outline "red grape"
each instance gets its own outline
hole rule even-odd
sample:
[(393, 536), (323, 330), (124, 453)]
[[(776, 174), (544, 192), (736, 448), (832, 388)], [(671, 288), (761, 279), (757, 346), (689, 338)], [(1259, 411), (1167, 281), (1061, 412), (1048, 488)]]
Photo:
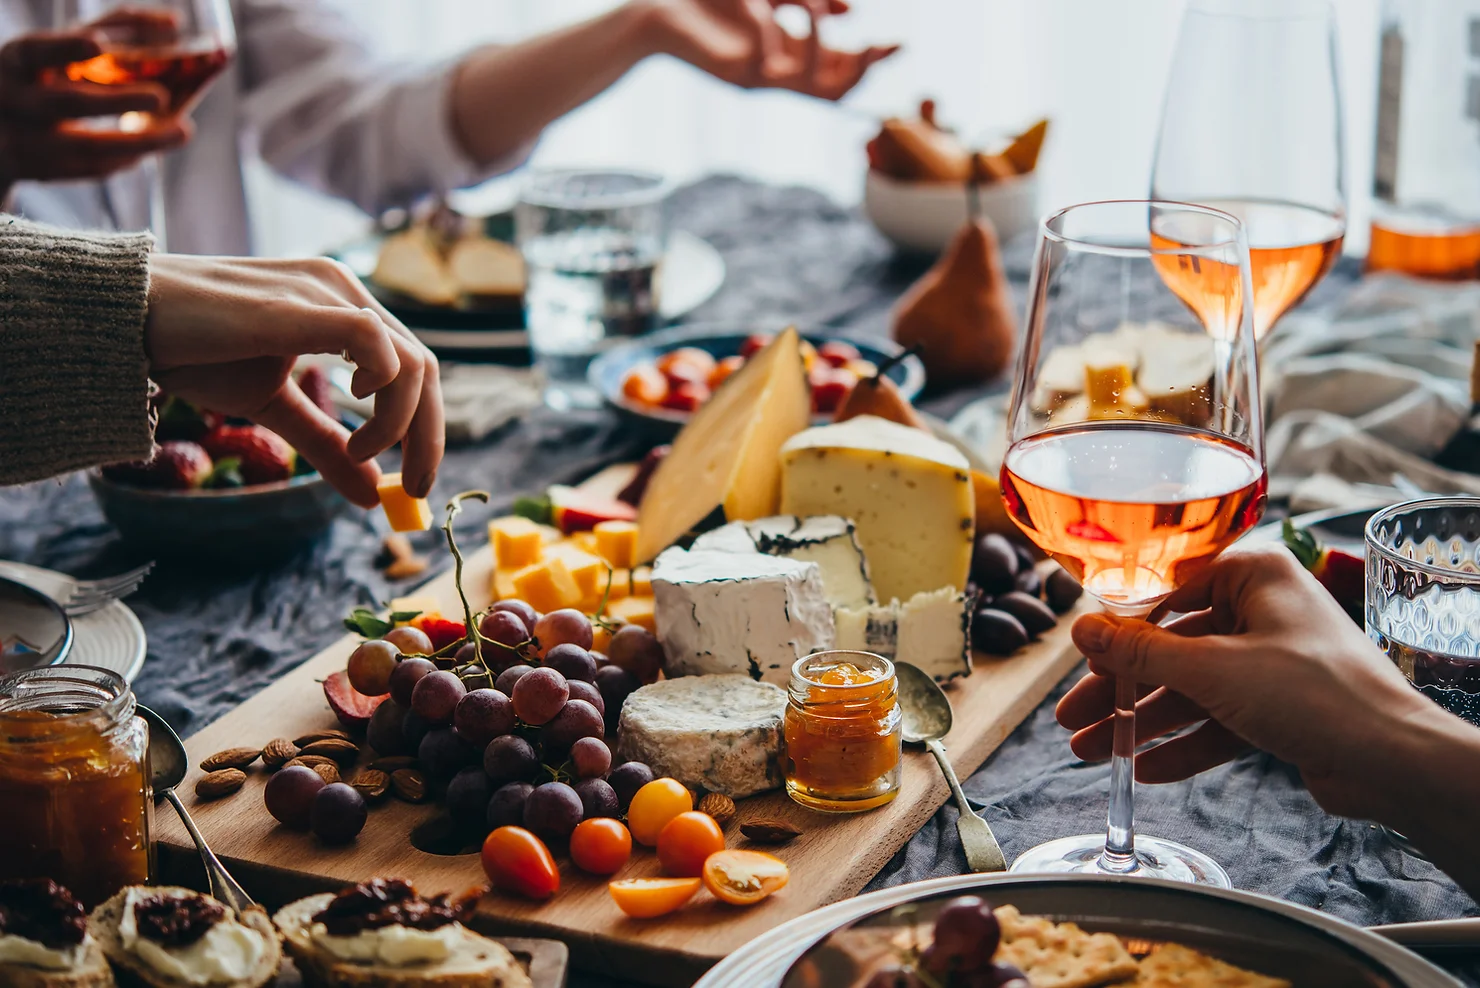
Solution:
[(528, 629), (532, 629), (540, 616), (536, 610), (526, 602), (518, 599), (511, 598), (495, 602), (490, 609), (492, 612), (507, 611), (518, 616)]
[(495, 689), (482, 688), (470, 691), (459, 700), (454, 712), (453, 720), (454, 728), (460, 736), (480, 749), (495, 737), (511, 733), (515, 726), (515, 716), (509, 697)]
[(433, 725), (414, 710), (407, 710), (402, 721), (402, 731), (408, 753), (416, 751), (427, 733), (432, 729)]
[(570, 692), (565, 677), (555, 670), (547, 667), (541, 667), (532, 670), (518, 679), (510, 695), (515, 712), (524, 723), (537, 726), (545, 724), (556, 716), (567, 701)]
[(932, 950), (936, 965), (947, 971), (952, 970), (964, 972), (982, 970), (990, 964), (1000, 938), (1000, 926), (990, 907), (978, 896), (963, 896), (952, 900), (942, 907), (935, 920)]
[(655, 774), (649, 766), (640, 762), (632, 761), (621, 764), (611, 771), (607, 780), (617, 794), (620, 807), (624, 812), (638, 790), (655, 779)]
[(606, 731), (603, 716), (595, 707), (583, 700), (576, 699), (567, 701), (555, 716), (543, 726), (541, 739), (546, 748), (557, 752), (569, 750), (574, 743), (583, 738), (601, 739)]
[(595, 683), (605, 702), (603, 713), (608, 733), (615, 735), (622, 706), (628, 696), (642, 685), (632, 674), (616, 665), (609, 665), (598, 670)]
[(494, 610), (485, 615), (479, 625), (480, 632), (484, 638), (497, 642), (511, 649), (528, 640), (531, 636), (529, 627), (520, 616), (508, 610)]
[(579, 699), (589, 703), (604, 715), (605, 709), (605, 701), (597, 687), (591, 683), (577, 680), (567, 682), (570, 692), (569, 699)]
[(264, 789), (264, 800), (267, 809), (272, 816), (284, 825), (297, 829), (305, 830), (309, 828), (312, 804), (319, 791), (325, 787), (324, 779), (310, 767), (299, 765), (280, 769), (270, 777)]
[(525, 664), (518, 664), (509, 667), (498, 674), (493, 688), (511, 697), (517, 681), (534, 668)]
[(603, 740), (593, 737), (584, 737), (576, 740), (571, 746), (570, 757), (577, 776), (581, 778), (604, 778), (610, 769), (612, 759), (610, 749)]
[(382, 640), (390, 643), (396, 647), (404, 654), (431, 654), (434, 650), (430, 638), (420, 629), (408, 625), (394, 628), (383, 636)]
[(409, 749), (404, 734), (404, 722), (407, 712), (406, 708), (392, 698), (381, 703), (372, 715), (368, 724), (366, 737), (368, 745), (380, 756), (392, 756), (404, 753)]
[(311, 828), (314, 834), (326, 842), (343, 843), (353, 840), (364, 827), (368, 812), (366, 803), (359, 791), (344, 783), (339, 782), (323, 786), (314, 797), (311, 806)]
[(427, 674), (416, 683), (411, 696), (411, 709), (433, 724), (446, 724), (451, 722), (456, 706), (467, 691), (461, 679), (450, 671), (439, 670)]
[(625, 669), (644, 684), (655, 682), (662, 668), (664, 657), (662, 646), (654, 635), (640, 625), (630, 624), (621, 627), (613, 635), (607, 651), (611, 664)]
[(590, 649), (594, 640), (593, 627), (584, 613), (571, 608), (565, 608), (547, 613), (536, 622), (532, 630), (539, 643), (541, 656), (552, 647), (559, 644), (574, 644), (584, 649)]
[(476, 662), (478, 657), (477, 643), (469, 640), (454, 653), (454, 664), (458, 666), (463, 666), (472, 664)]
[(547, 650), (544, 659), (546, 665), (560, 672), (568, 680), (575, 681), (594, 682), (596, 665), (590, 653), (585, 649), (573, 644), (559, 644)]
[(372, 640), (361, 643), (350, 655), (347, 665), (347, 672), (350, 683), (358, 692), (368, 696), (380, 696), (389, 692), (391, 675), (399, 663), (401, 653), (394, 644), (381, 640)]
[(573, 788), (583, 805), (583, 818), (588, 819), (598, 817), (615, 817), (618, 812), (618, 800), (614, 790), (606, 781), (598, 778), (585, 778), (576, 782)]
[(485, 821), (492, 788), (480, 766), (461, 769), (449, 782), (445, 796), (448, 812), (454, 822), (471, 828), (482, 825)]
[(522, 826), (523, 820), (524, 805), (534, 788), (529, 782), (520, 781), (508, 783), (499, 787), (492, 793), (486, 808), (486, 824), (491, 830), (506, 825)]
[(530, 741), (516, 735), (505, 735), (496, 738), (488, 744), (483, 753), (483, 763), (484, 771), (495, 785), (508, 782), (532, 780), (540, 770), (540, 761)]
[(456, 734), (451, 728), (440, 727), (429, 730), (417, 748), (417, 760), (426, 777), (435, 783), (448, 781), (460, 770), (477, 762), (479, 751)]
[(419, 680), (429, 673), (436, 671), (436, 665), (428, 659), (416, 657), (402, 659), (391, 673), (389, 679), (389, 688), (392, 698), (403, 707), (410, 707), (413, 689)]
[(550, 841), (565, 841), (584, 816), (584, 806), (579, 796), (571, 786), (558, 782), (550, 782), (536, 787), (529, 795), (525, 803), (523, 821), (525, 827), (543, 840)]

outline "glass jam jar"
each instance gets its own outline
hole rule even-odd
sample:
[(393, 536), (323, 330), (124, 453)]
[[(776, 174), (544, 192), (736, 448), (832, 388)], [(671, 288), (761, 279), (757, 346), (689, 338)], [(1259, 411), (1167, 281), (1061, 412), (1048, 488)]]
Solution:
[(895, 798), (900, 784), (902, 716), (897, 697), (898, 687), (893, 664), (884, 657), (861, 651), (832, 650), (814, 653), (798, 660), (792, 667), (783, 726), (783, 764), (787, 791), (793, 800), (808, 808), (829, 812), (856, 812), (880, 806)]
[(152, 805), (147, 753), (148, 727), (136, 713), (136, 700), (126, 682), (112, 671), (84, 666), (56, 666), (0, 677), (0, 816), (5, 836), (0, 842), (0, 879), (40, 877), (55, 879), (91, 910), (126, 885), (146, 883), (151, 872), (150, 821)]

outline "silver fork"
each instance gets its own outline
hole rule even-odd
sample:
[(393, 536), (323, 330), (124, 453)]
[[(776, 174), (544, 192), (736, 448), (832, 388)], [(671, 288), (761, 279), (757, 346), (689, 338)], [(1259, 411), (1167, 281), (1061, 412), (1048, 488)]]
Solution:
[(109, 577), (95, 580), (74, 580), (67, 596), (58, 601), (69, 616), (75, 617), (95, 612), (113, 601), (127, 596), (135, 590), (155, 564), (151, 561), (129, 571)]

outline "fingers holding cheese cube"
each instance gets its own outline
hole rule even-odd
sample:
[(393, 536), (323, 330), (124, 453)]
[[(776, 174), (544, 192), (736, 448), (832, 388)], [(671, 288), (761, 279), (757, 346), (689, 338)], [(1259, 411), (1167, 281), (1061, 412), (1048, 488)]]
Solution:
[(413, 498), (403, 489), (401, 472), (383, 475), (377, 485), (377, 490), (383, 510), (393, 530), (397, 532), (424, 531), (431, 527), (433, 516), (427, 500), (423, 498)]

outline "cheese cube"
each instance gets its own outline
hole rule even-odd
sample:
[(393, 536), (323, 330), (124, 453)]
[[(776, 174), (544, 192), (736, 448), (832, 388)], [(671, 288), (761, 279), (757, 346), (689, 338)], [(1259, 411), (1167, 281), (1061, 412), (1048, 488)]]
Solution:
[(651, 596), (630, 596), (608, 607), (608, 613), (610, 617), (642, 626), (651, 632), (656, 632), (655, 609), (655, 599)]
[(402, 475), (398, 472), (383, 475), (377, 485), (381, 505), (393, 531), (400, 532), (428, 530), (431, 526), (433, 515), (426, 499), (413, 498), (405, 492), (402, 486)]
[(916, 593), (948, 587), (965, 590), (974, 539), (975, 503), (968, 461), (955, 447), (925, 432), (871, 416), (860, 416), (841, 423), (808, 429), (782, 446), (782, 511), (799, 516), (836, 515), (853, 520), (879, 601), (910, 600)]
[(604, 655), (608, 652), (613, 632), (605, 625), (600, 623), (593, 623), (593, 642), (590, 651), (599, 652)]
[(562, 559), (550, 558), (513, 573), (512, 580), (516, 596), (526, 601), (538, 611), (545, 612), (576, 606), (584, 595)]
[(608, 576), (604, 568), (597, 580), (596, 589), (584, 597), (579, 609), (588, 614), (595, 615), (601, 607), (604, 595), (606, 599), (608, 614), (613, 603), (630, 596), (630, 573), (626, 570), (611, 570), (610, 593), (607, 593)]
[(597, 540), (590, 530), (574, 532), (568, 537), (567, 541), (583, 551), (595, 555), (600, 555)]
[(583, 598), (598, 592), (598, 588), (603, 586), (608, 567), (604, 561), (597, 556), (579, 548), (569, 541), (545, 547), (544, 559), (560, 559), (565, 565), (579, 588)]
[(630, 591), (632, 596), (652, 596), (652, 568), (648, 566), (637, 566), (631, 570), (631, 587)]
[(527, 518), (519, 516), (506, 516), (491, 520), (488, 524), (489, 540), (493, 548), (496, 564), (500, 568), (516, 570), (540, 561), (542, 557), (543, 540), (540, 526)]
[(596, 524), (592, 533), (595, 543), (595, 551), (614, 567), (629, 568), (634, 564), (637, 545), (638, 530), (636, 523), (627, 521), (607, 521)]
[(491, 586), (491, 594), (493, 601), (518, 598), (518, 593), (513, 582), (514, 570), (495, 570), (492, 575)]

